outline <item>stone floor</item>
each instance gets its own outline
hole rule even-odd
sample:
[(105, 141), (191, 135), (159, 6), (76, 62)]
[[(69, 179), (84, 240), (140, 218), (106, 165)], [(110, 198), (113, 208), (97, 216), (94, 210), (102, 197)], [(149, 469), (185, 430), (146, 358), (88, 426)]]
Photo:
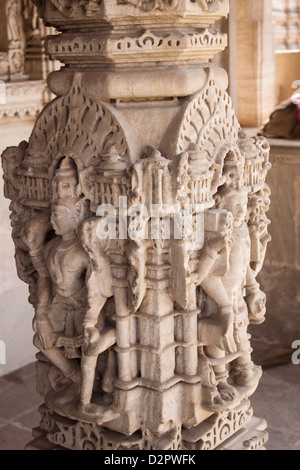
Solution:
[[(300, 381), (300, 366), (289, 364), (265, 370), (258, 389), (252, 398), (252, 402), (256, 416), (265, 418), (268, 422), (270, 440), (267, 446), (267, 450), (300, 450), (300, 395), (299, 391)], [(39, 416), (37, 409), (42, 399), (35, 391), (35, 368), (33, 363), (18, 371), (0, 378), (0, 450), (22, 450), (31, 439), (31, 429), (39, 424)]]

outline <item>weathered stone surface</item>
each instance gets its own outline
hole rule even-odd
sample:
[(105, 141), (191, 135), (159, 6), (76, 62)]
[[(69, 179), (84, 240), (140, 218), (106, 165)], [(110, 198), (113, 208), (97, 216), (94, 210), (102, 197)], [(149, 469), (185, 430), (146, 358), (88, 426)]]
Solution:
[[(200, 448), (208, 439), (208, 430), (216, 435), (211, 447), (215, 449), (247, 424), (248, 447), (256, 448), (265, 444), (266, 434), (261, 423), (253, 421), (248, 398), (255, 392), (262, 370), (252, 362), (248, 326), (264, 322), (266, 297), (256, 279), (261, 270), (269, 238), (268, 229), (269, 189), (264, 180), (270, 168), (268, 143), (264, 137), (250, 137), (241, 130), (226, 89), (227, 79), (208, 60), (226, 45), (223, 37), (208, 30), (209, 26), (228, 12), (228, 1), (118, 1), (114, 2), (35, 0), (44, 21), (62, 31), (60, 35), (48, 40), (48, 51), (68, 66), (50, 77), (49, 84), (58, 95), (39, 115), (29, 141), (5, 150), (2, 156), (6, 197), (12, 200), (12, 234), (15, 245), (18, 274), (29, 286), (29, 300), (34, 308), (34, 344), (39, 349), (37, 369), (38, 389), (44, 397), (40, 435), (56, 446), (75, 449), (169, 449)], [(150, 78), (155, 79), (158, 92), (153, 89), (135, 92), (135, 82), (141, 77), (144, 86)], [(175, 78), (170, 89), (167, 78), (172, 72)], [(103, 82), (96, 77), (98, 72), (108, 74)], [(190, 70), (200, 75), (196, 80), (190, 80)], [(262, 432), (252, 442), (253, 430)], [(221, 423), (229, 420), (224, 431)]]

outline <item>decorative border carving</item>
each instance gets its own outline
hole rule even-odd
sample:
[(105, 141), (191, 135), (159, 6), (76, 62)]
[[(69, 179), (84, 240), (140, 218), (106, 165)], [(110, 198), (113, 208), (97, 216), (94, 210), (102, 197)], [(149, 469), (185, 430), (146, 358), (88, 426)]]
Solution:
[(100, 34), (86, 34), (77, 36), (65, 34), (59, 36), (51, 37), (47, 40), (47, 51), (52, 57), (69, 64), (83, 62), (86, 64), (90, 62), (108, 64), (112, 62), (123, 63), (132, 63), (139, 62), (142, 58), (144, 63), (161, 61), (166, 62), (166, 56), (168, 62), (182, 60), (186, 61), (188, 56), (190, 61), (208, 60), (212, 58), (215, 54), (224, 50), (227, 45), (227, 35), (216, 32), (213, 32), (208, 29), (203, 29), (202, 31), (185, 33), (177, 32), (169, 32), (164, 34), (161, 32), (155, 32), (148, 29), (138, 36), (107, 37)]
[(257, 418), (253, 418), (253, 411), (248, 400), (232, 410), (215, 414), (197, 426), (189, 430), (175, 429), (161, 435), (154, 435), (148, 432), (137, 431), (130, 437), (94, 424), (83, 423), (61, 417), (44, 405), (40, 406), (41, 420), (40, 427), (34, 431), (36, 435), (45, 436), (48, 442), (61, 449), (76, 450), (140, 450), (144, 449), (151, 450), (190, 450), (194, 451), (213, 450), (220, 446), (226, 448), (226, 444), (237, 431), (244, 430), (242, 444), (245, 450), (256, 450), (262, 447), (268, 440), (267, 434), (258, 428), (256, 435), (244, 435), (247, 429), (256, 424)]
[[(94, 21), (103, 25), (103, 16), (106, 22), (114, 23), (121, 20), (123, 24), (132, 25), (132, 22), (139, 23), (145, 19), (151, 23), (151, 15), (160, 20), (160, 14), (164, 15), (164, 22), (172, 21), (174, 17), (178, 19), (183, 23), (206, 26), (214, 22), (228, 14), (229, 4), (228, 0), (77, 0), (73, 1), (69, 0), (50, 0), (48, 4), (41, 0), (33, 0), (33, 3), (37, 6), (39, 14), (46, 21), (55, 26), (75, 23), (79, 20), (90, 26)], [(133, 20), (133, 14), (137, 16)]]
[(9, 82), (5, 84), (6, 99), (6, 104), (0, 105), (0, 119), (5, 118), (18, 117), (22, 119), (26, 117), (26, 116), (35, 117), (41, 112), (46, 102), (50, 100), (51, 96), (51, 93), (47, 86), (46, 82), (43, 80), (34, 80), (36, 81), (12, 82), (14, 83)]
[(210, 418), (205, 421), (194, 428), (183, 432), (183, 440), (185, 448), (192, 450), (212, 450), (219, 446), (223, 442), (236, 433), (240, 429), (249, 423), (253, 417), (253, 410), (250, 406), (250, 402), (248, 401), (242, 403), (235, 409), (215, 414)]

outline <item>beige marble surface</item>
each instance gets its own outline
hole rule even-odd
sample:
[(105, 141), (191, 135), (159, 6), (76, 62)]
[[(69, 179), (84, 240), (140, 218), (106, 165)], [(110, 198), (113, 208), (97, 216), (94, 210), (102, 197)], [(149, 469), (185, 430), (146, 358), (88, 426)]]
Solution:
[[(0, 365), (0, 376), (15, 370), (33, 361), (34, 357), (36, 351), (32, 344), (32, 322), (33, 314), (31, 306), (27, 303), (28, 293), (28, 288), (17, 276), (14, 257), (14, 246), (11, 237), (11, 230), (9, 216), (9, 201), (3, 197), (3, 190), (2, 167), (0, 173), (0, 275), (0, 340), (4, 341), (6, 345), (6, 365)], [(27, 119), (0, 119), (0, 155), (7, 146), (13, 146), (20, 140), (28, 139), (34, 122), (33, 118)]]

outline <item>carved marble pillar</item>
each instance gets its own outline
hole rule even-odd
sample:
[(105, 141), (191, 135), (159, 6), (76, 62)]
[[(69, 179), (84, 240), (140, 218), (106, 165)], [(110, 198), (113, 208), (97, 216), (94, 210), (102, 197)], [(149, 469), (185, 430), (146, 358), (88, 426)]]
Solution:
[(44, 42), (47, 35), (56, 34), (55, 28), (44, 25), (43, 20), (39, 17), (36, 6), (29, 0), (22, 0), (22, 12), (24, 20), (25, 48), (24, 52), (25, 64), (25, 72), (27, 73), (31, 80), (38, 80), (42, 79), (46, 80), (48, 75), (53, 71), (59, 69), (59, 61), (51, 61), (45, 52)]
[(212, 30), (211, 25), (228, 14), (228, 1), (178, 0), (75, 0), (35, 0), (41, 18), (62, 32), (47, 39), (47, 52), (66, 66), (48, 77), (48, 83), (56, 98), (40, 114), (29, 141), (3, 152), (5, 195), (12, 200), (12, 228), (19, 276), (29, 284), (30, 300), (35, 309), (34, 342), (39, 351), (37, 358), (37, 386), (45, 401), (41, 409), (42, 421), (29, 448), (105, 449), (188, 450), (261, 448), (268, 439), (264, 420), (254, 418), (249, 398), (256, 390), (262, 371), (252, 363), (250, 339), (247, 330), (249, 323), (260, 324), (265, 316), (265, 297), (256, 280), (264, 259), (267, 243), (269, 192), (265, 179), (269, 166), (269, 145), (263, 137), (247, 137), (239, 126), (228, 94), (226, 72), (211, 65), (211, 59), (226, 47), (226, 36)]
[(236, 40), (237, 62), (238, 110), (238, 117), (241, 125), (248, 128), (255, 127), (260, 127), (268, 118), (276, 103), (276, 83), (275, 36), (273, 18), (272, 1), (266, 0), (232, 0), (236, 16), (236, 23), (233, 40)]
[(1, 3), (0, 9), (2, 26), (0, 36), (0, 75), (1, 79), (19, 80), (24, 78), (24, 44), (25, 38), (23, 28), (21, 0), (6, 0)]
[(38, 15), (36, 6), (29, 0), (3, 0), (0, 6), (1, 20), (0, 47), (0, 79), (7, 81), (12, 81), (37, 80), (46, 79), (49, 73), (58, 69), (58, 62), (49, 60), (45, 53), (44, 43), (46, 35), (57, 33), (54, 27), (45, 26), (42, 20)]

